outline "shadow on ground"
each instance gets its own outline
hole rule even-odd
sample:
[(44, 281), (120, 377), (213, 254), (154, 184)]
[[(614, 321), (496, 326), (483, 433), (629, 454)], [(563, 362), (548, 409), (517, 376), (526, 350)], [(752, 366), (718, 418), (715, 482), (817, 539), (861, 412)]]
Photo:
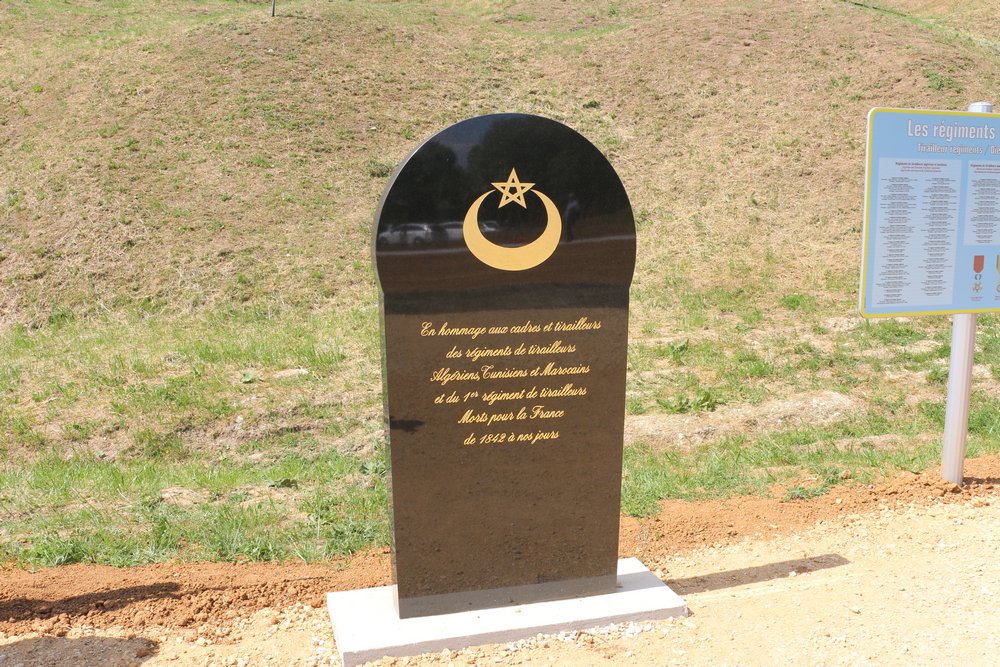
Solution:
[(47, 618), (64, 614), (68, 616), (82, 616), (92, 611), (103, 612), (122, 608), (141, 601), (153, 598), (176, 598), (180, 587), (177, 583), (165, 583), (152, 585), (128, 587), (91, 593), (48, 601), (39, 599), (19, 598), (0, 600), (0, 618), (11, 623), (38, 618)]
[(159, 646), (150, 640), (139, 638), (124, 639), (104, 637), (65, 638), (53, 637), (36, 637), (15, 641), (9, 644), (0, 645), (0, 663), (6, 666), (41, 667), (126, 667), (140, 665), (155, 655)]
[(1000, 477), (990, 476), (983, 477), (967, 476), (963, 480), (963, 485), (981, 485), (979, 486), (992, 485), (996, 486), (1000, 484)]
[(679, 595), (699, 593), (784, 578), (795, 572), (796, 576), (819, 570), (847, 565), (851, 562), (837, 554), (826, 554), (817, 556), (785, 561), (759, 566), (667, 581), (667, 585)]

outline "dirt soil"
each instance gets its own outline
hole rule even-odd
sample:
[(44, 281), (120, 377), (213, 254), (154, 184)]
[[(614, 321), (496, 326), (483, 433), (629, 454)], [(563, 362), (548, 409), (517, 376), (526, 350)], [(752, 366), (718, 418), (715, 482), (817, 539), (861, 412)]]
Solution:
[[(792, 502), (752, 497), (709, 502), (666, 501), (659, 516), (646, 520), (622, 519), (621, 556), (637, 556), (688, 601), (693, 615), (688, 619), (607, 627), (588, 632), (538, 637), (515, 644), (475, 648), (405, 659), (386, 659), (385, 664), (449, 665), (492, 664), (616, 664), (623, 656), (637, 664), (769, 664), (781, 660), (806, 664), (921, 663), (937, 655), (961, 655), (967, 664), (992, 664), (1000, 628), (995, 597), (1000, 591), (1000, 456), (969, 460), (963, 488), (941, 481), (938, 472), (904, 473), (874, 485), (844, 486), (821, 498)], [(130, 569), (80, 565), (30, 572), (11, 567), (0, 572), (0, 666), (158, 665), (231, 667), (339, 664), (323, 601), (325, 592), (390, 584), (389, 553), (376, 552), (329, 564), (260, 564), (170, 563)]]

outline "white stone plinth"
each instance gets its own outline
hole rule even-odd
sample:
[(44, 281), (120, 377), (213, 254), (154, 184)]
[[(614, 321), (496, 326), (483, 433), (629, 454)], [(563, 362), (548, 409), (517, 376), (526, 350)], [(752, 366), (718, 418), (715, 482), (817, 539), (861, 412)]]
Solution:
[(688, 614), (687, 605), (636, 558), (618, 560), (618, 587), (614, 593), (577, 598), (406, 619), (399, 619), (394, 606), (392, 586), (349, 591), (328, 594), (327, 599), (337, 645), (345, 667), (350, 667), (387, 656), (402, 657), (485, 644), (515, 641), (539, 634), (584, 629), (621, 622), (653, 620)]

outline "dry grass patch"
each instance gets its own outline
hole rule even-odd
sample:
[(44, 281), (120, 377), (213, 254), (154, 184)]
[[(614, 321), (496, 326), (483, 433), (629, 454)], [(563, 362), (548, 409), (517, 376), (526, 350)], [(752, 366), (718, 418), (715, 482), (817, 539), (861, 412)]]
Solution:
[(860, 410), (861, 402), (849, 396), (829, 391), (821, 391), (768, 402), (757, 405), (723, 406), (714, 411), (693, 414), (641, 415), (629, 416), (626, 420), (625, 443), (643, 442), (657, 448), (687, 448), (736, 435), (757, 436), (772, 431), (786, 430), (790, 428), (824, 426), (848, 420)]

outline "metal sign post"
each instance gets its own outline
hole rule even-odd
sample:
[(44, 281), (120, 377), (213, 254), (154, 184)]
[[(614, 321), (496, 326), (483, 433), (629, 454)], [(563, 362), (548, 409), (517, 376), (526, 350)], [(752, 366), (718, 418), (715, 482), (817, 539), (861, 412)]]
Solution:
[[(963, 483), (968, 430), (968, 423), (975, 344), (977, 315), (973, 313), (958, 313), (953, 316), (953, 325), (942, 456), (942, 475), (947, 481), (957, 484)], [(991, 113), (994, 107), (989, 101), (969, 104), (968, 111), (976, 113)]]

